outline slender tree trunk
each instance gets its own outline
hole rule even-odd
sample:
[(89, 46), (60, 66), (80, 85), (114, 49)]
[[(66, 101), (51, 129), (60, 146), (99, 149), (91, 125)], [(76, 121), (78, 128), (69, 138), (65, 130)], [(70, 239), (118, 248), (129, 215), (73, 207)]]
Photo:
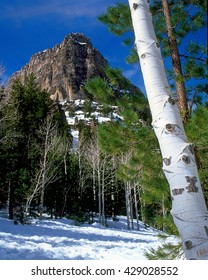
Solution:
[(131, 186), (129, 182), (129, 195), (130, 209), (131, 224), (131, 229), (134, 229), (134, 225), (133, 210), (133, 206), (132, 193)]
[(25, 211), (26, 215), (31, 213), (31, 205), (32, 201), (39, 191), (40, 189), (42, 174), (42, 168), (37, 176), (37, 179), (34, 181), (36, 182), (35, 187), (31, 195), (29, 195), (26, 202)]
[(152, 22), (152, 17), (149, 10), (149, 5), (147, 0), (129, 0), (129, 2), (135, 34), (135, 42), (140, 60), (143, 77), (152, 115), (154, 130), (159, 142), (163, 160), (163, 170), (169, 183), (172, 199), (172, 216), (180, 234), (185, 255), (187, 259), (208, 259), (208, 214), (200, 182), (193, 152), (193, 145), (187, 142), (187, 140), (177, 104), (171, 99), (171, 91), (167, 79), (160, 50), (156, 38)]
[(147, 226), (146, 221), (147, 223), (146, 214), (146, 204), (144, 192), (145, 194), (145, 192), (143, 188), (141, 189), (142, 190), (138, 189), (139, 196), (140, 206), (141, 220), (144, 224), (145, 229)]
[(111, 213), (113, 220), (115, 217), (115, 194), (114, 191), (115, 193), (114, 186), (114, 180), (112, 177), (111, 182)]
[(46, 133), (45, 137), (44, 150), (44, 154), (42, 166), (42, 175), (41, 180), (40, 197), (40, 206), (39, 204), (40, 218), (42, 221), (43, 217), (44, 201), (45, 189), (46, 173), (47, 163), (47, 158), (49, 149), (48, 144), (50, 128), (48, 130), (48, 127)]
[(39, 211), (39, 215), (40, 213), (39, 218), (41, 221), (43, 219), (43, 215), (44, 203), (44, 194), (45, 190), (42, 186), (41, 191), (40, 198)]
[(99, 218), (99, 222), (101, 225), (102, 221), (102, 192), (101, 179), (100, 170), (99, 167), (97, 171), (98, 185), (98, 202)]
[(93, 160), (92, 169), (93, 167), (92, 174), (93, 172), (92, 176), (93, 188), (93, 211), (95, 210), (96, 202), (96, 172), (95, 163)]
[(168, 1), (166, 0), (162, 0), (163, 10), (165, 17), (167, 27), (167, 31), (172, 61), (173, 68), (175, 79), (176, 88), (176, 92), (178, 99), (178, 105), (183, 121), (186, 122), (188, 118), (188, 109), (186, 96), (186, 92), (184, 83), (183, 78), (181, 63), (179, 55), (177, 42), (175, 37), (174, 34), (174, 29), (171, 22), (171, 15)]
[(102, 173), (102, 225), (104, 226), (106, 225), (105, 216), (105, 160), (104, 158)]
[(115, 203), (116, 197), (115, 193), (116, 191), (116, 178), (115, 174), (116, 166), (116, 162), (115, 157), (112, 158), (112, 162), (111, 179), (111, 214), (113, 219), (115, 219), (116, 215)]
[(46, 169), (45, 168), (46, 168), (45, 163), (46, 163), (44, 159), (44, 168), (43, 172), (42, 177), (42, 182), (40, 190), (40, 199), (39, 212), (40, 216), (39, 217), (41, 221), (43, 218), (44, 203), (45, 187), (45, 173)]
[(125, 195), (126, 205), (127, 221), (127, 228), (129, 231), (130, 227), (130, 208), (129, 195), (128, 182), (123, 183), (125, 184)]
[(14, 216), (14, 190), (13, 186), (12, 186), (10, 181), (9, 180), (8, 189), (8, 199), (7, 203), (8, 207), (9, 219), (13, 220)]
[(69, 192), (68, 181), (67, 163), (67, 150), (69, 149), (66, 149), (66, 150), (63, 157), (64, 169), (64, 186), (65, 184), (64, 188), (65, 186), (64, 195), (64, 202), (62, 208), (60, 212), (60, 218), (62, 218), (63, 217), (66, 205), (68, 193)]
[(135, 211), (136, 218), (137, 224), (137, 230), (139, 230), (139, 219), (138, 208), (137, 193), (136, 189), (136, 185), (134, 183), (134, 189), (133, 187), (134, 193), (134, 197)]

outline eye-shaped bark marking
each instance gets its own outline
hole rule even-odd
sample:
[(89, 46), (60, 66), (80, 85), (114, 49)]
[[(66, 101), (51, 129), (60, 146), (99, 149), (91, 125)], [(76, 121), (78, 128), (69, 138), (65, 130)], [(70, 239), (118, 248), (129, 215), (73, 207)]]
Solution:
[(190, 250), (193, 246), (193, 245), (192, 241), (188, 240), (184, 242), (184, 244), (186, 248), (186, 249)]
[(135, 3), (133, 3), (133, 9), (136, 10), (138, 8), (139, 4)]
[(188, 164), (190, 164), (191, 160), (191, 158), (187, 155), (182, 155), (181, 159), (183, 163)]
[(173, 133), (175, 131), (176, 127), (176, 125), (174, 124), (166, 124), (166, 130), (171, 133)]
[(168, 99), (168, 101), (171, 105), (175, 105), (176, 104), (178, 100), (173, 98), (173, 97), (170, 96)]
[(181, 188), (177, 189), (173, 189), (172, 192), (173, 196), (179, 195), (183, 193), (184, 189), (185, 188)]
[(203, 227), (205, 228), (205, 231), (208, 237), (208, 227), (207, 226)]
[(168, 158), (163, 158), (163, 161), (168, 167), (171, 163), (171, 156)]
[(187, 182), (189, 183), (187, 187), (186, 188), (188, 192), (192, 192), (197, 193), (198, 191), (198, 187), (195, 185), (197, 181), (197, 178), (194, 176), (185, 176)]

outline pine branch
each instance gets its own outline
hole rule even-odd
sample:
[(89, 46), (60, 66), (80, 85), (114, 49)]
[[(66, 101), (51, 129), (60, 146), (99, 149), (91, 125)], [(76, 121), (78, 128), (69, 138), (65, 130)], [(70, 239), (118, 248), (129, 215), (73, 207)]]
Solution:
[(191, 56), (179, 54), (180, 57), (188, 58), (198, 60), (206, 63), (206, 60), (208, 59), (204, 59)]

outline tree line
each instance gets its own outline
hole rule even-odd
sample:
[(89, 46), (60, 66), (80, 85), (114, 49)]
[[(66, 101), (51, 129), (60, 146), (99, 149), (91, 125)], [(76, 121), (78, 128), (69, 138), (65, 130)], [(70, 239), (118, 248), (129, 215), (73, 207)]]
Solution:
[[(94, 121), (89, 125), (79, 122), (78, 127), (80, 133), (78, 146), (76, 152), (72, 148), (72, 138), (62, 110), (59, 104), (51, 101), (48, 93), (40, 89), (35, 80), (34, 75), (28, 76), (23, 84), (17, 79), (13, 86), (7, 102), (1, 101), (0, 159), (1, 163), (0, 172), (1, 176), (0, 189), (1, 207), (7, 206), (10, 220), (29, 215), (37, 215), (42, 218), (44, 212), (50, 213), (51, 217), (73, 217), (81, 221), (94, 219), (93, 214), (98, 213), (98, 221), (106, 226), (106, 218), (112, 216), (115, 220), (117, 215), (122, 214), (127, 215), (127, 228), (133, 227), (133, 218), (141, 219), (147, 224), (155, 223), (152, 213), (154, 208), (147, 210), (150, 203), (146, 197), (143, 202), (142, 196), (150, 196), (149, 192), (144, 191), (141, 180), (142, 166), (139, 157), (145, 158), (145, 154), (138, 156), (138, 145), (142, 151), (142, 145), (146, 146), (145, 139), (149, 133), (148, 120), (149, 116), (148, 107), (145, 99), (139, 90), (132, 95), (129, 90), (130, 83), (122, 77), (120, 71), (113, 69), (107, 69), (108, 81), (97, 78), (90, 80), (86, 85), (86, 90), (92, 102), (97, 96), (97, 101), (101, 102), (103, 94), (105, 98), (102, 104), (107, 107), (113, 103), (119, 106), (121, 114), (125, 117), (123, 122), (116, 122), (100, 125)], [(109, 109), (106, 109), (109, 115)]]
[[(133, 219), (141, 220), (146, 224), (171, 232), (175, 230), (170, 215), (171, 199), (164, 176), (160, 169), (161, 162), (159, 148), (151, 127), (151, 117), (146, 99), (138, 89), (132, 94), (129, 90), (130, 84), (128, 80), (123, 79), (120, 71), (108, 67), (106, 74), (108, 78), (104, 80), (97, 77), (88, 81), (85, 86), (90, 101), (102, 102), (105, 111), (110, 114), (110, 105), (118, 106), (119, 112), (123, 120), (99, 124), (94, 119), (89, 126), (81, 122), (77, 126), (79, 133), (79, 142), (75, 152), (72, 148), (72, 138), (62, 110), (59, 104), (51, 101), (48, 93), (42, 90), (36, 83), (33, 75), (28, 77), (24, 84), (16, 79), (7, 103), (1, 102), (0, 174), (1, 178), (0, 187), (1, 206), (7, 206), (10, 219), (16, 219), (21, 213), (25, 215), (38, 215), (41, 219), (45, 211), (53, 217), (72, 217), (81, 222), (87, 220), (92, 222), (97, 212), (100, 224), (107, 225), (107, 217), (113, 217), (116, 221), (116, 215), (127, 215), (127, 228), (133, 228)], [(202, 146), (206, 141), (207, 129), (203, 119), (208, 117), (207, 107), (203, 106), (198, 108), (191, 119), (188, 129), (192, 138), (198, 138), (194, 128), (197, 124), (202, 135), (198, 148), (199, 152), (206, 156), (201, 158), (199, 162), (205, 194), (207, 190), (207, 177), (206, 170), (207, 156), (206, 148)]]

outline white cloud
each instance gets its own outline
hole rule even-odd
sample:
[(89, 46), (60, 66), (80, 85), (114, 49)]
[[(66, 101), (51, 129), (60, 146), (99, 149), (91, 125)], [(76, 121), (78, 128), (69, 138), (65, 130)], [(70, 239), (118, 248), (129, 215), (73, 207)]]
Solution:
[(140, 68), (138, 64), (134, 64), (136, 65), (130, 65), (128, 69), (127, 69), (123, 72), (124, 76), (131, 80), (133, 78), (138, 77), (139, 71), (140, 73)]
[(19, 4), (12, 4), (9, 0), (7, 5), (0, 4), (1, 12), (1, 20), (9, 19), (20, 20), (30, 19), (35, 17), (46, 16), (53, 14), (60, 15), (63, 17), (68, 17), (72, 18), (79, 17), (88, 17), (93, 18), (98, 16), (98, 15), (106, 10), (107, 6), (112, 5), (114, 1), (106, 0), (105, 1), (101, 0), (87, 0), (83, 1), (71, 0), (53, 0), (45, 1), (39, 0), (35, 2), (23, 0), (17, 3)]

